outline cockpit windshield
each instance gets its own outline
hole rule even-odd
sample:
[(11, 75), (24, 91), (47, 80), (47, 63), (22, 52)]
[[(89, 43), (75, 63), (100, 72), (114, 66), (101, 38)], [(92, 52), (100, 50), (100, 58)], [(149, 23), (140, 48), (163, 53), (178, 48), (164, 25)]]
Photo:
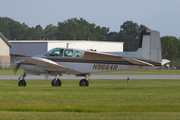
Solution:
[(52, 49), (44, 54), (47, 54), (45, 55), (54, 56), (63, 56), (63, 53), (64, 49), (58, 48), (54, 48), (56, 49)]
[(48, 51), (44, 54), (49, 55), (57, 48), (55, 48), (53, 49), (52, 49)]

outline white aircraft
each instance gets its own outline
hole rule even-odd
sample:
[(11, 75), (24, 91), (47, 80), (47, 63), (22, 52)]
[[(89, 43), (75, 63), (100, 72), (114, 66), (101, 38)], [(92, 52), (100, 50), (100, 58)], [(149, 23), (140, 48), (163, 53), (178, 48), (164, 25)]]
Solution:
[(137, 51), (133, 52), (105, 53), (101, 53), (83, 50), (78, 49), (62, 48), (55, 48), (49, 51), (44, 54), (31, 57), (24, 56), (18, 55), (10, 55), (20, 59), (22, 60), (16, 61), (17, 67), (16, 65), (15, 71), (21, 66), (24, 70), (24, 74), (19, 78), (19, 82), (18, 85), (21, 86), (26, 86), (25, 77), (27, 73), (37, 75), (43, 74), (50, 75), (54, 75), (55, 77), (52, 81), (52, 86), (61, 86), (61, 80), (58, 78), (63, 74), (73, 74), (77, 76), (83, 76), (86, 78), (81, 80), (80, 79), (79, 85), (82, 86), (89, 86), (88, 78), (90, 75), (90, 73), (103, 72), (124, 71), (131, 70), (135, 70), (144, 69), (142, 70), (161, 68), (162, 65), (169, 62), (168, 60), (162, 60), (161, 49), (160, 34), (158, 31), (148, 30), (143, 30), (141, 33), (139, 48)]

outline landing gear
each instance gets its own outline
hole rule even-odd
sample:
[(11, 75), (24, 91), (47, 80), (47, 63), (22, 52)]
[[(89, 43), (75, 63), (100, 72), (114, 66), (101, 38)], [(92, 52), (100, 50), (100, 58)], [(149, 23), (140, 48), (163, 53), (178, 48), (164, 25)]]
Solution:
[(24, 78), (25, 78), (26, 74), (24, 73), (23, 75), (19, 77), (19, 78), (18, 86), (22, 87), (20, 86), (26, 86), (26, 82)]
[(84, 79), (80, 80), (79, 85), (80, 86), (89, 86), (89, 83), (88, 78), (89, 74), (87, 74), (85, 75), (86, 79)]
[(59, 75), (59, 73), (56, 77), (56, 78), (53, 79), (51, 83), (53, 87), (54, 86), (61, 86), (61, 81), (62, 80), (58, 79)]
[(20, 86), (26, 86), (26, 81), (25, 80), (21, 80), (18, 82), (18, 86), (22, 87)]
[(56, 79), (57, 78), (53, 79), (51, 84), (53, 85), (51, 86), (61, 86), (61, 80), (59, 79), (56, 80)]
[(79, 86), (89, 86), (89, 81), (85, 79), (83, 79), (79, 82)]

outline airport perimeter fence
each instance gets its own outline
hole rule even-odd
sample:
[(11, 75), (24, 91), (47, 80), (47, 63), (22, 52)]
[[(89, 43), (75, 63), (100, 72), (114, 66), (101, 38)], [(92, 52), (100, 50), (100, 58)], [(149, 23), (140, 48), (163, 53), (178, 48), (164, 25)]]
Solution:
[(15, 63), (1, 63), (0, 65), (0, 69), (4, 70), (5, 69), (14, 69), (15, 67)]
[[(175, 70), (180, 69), (180, 60), (171, 60), (171, 62), (163, 66), (163, 69)], [(4, 62), (0, 62), (0, 68), (1, 70), (8, 69), (12, 69), (16, 67), (15, 61), (18, 59), (11, 59), (11, 62), (9, 63)]]
[(15, 62), (19, 59), (17, 59), (13, 57), (11, 57), (10, 62), (10, 63), (6, 61), (0, 61), (0, 69), (4, 69), (2, 70), (7, 69), (14, 69), (16, 65)]
[[(180, 69), (180, 60), (171, 60), (171, 62), (165, 65), (169, 68), (167, 69), (175, 70)], [(168, 67), (168, 66), (169, 66), (170, 67)]]

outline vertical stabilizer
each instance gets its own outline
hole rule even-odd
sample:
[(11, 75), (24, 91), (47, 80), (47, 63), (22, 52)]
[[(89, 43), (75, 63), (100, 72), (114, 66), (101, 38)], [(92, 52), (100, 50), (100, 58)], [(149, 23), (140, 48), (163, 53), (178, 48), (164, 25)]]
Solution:
[(139, 45), (139, 49), (136, 52), (137, 58), (150, 60), (157, 61), (161, 62), (162, 61), (161, 48), (160, 33), (158, 31), (150, 30), (143, 30), (141, 33), (140, 41)]

